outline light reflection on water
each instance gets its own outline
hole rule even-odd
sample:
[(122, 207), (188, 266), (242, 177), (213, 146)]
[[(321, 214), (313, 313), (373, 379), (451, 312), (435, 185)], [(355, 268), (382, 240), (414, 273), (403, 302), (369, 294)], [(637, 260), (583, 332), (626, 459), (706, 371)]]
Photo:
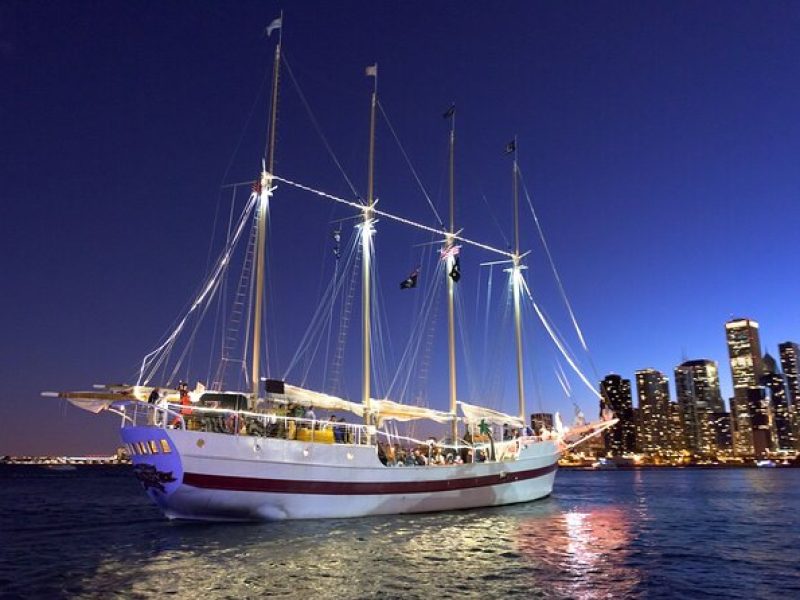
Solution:
[[(150, 505), (129, 475), (118, 471), (54, 475), (35, 472), (12, 478), (0, 471), (0, 596), (109, 598), (171, 595), (177, 598), (278, 597), (311, 598), (495, 598), (499, 597), (602, 598), (697, 596), (741, 597), (800, 596), (800, 579), (794, 561), (800, 542), (800, 470), (742, 471), (665, 471), (559, 472), (553, 497), (539, 502), (477, 511), (360, 519), (235, 525), (168, 524)], [(38, 498), (38, 502), (20, 503), (21, 498)]]

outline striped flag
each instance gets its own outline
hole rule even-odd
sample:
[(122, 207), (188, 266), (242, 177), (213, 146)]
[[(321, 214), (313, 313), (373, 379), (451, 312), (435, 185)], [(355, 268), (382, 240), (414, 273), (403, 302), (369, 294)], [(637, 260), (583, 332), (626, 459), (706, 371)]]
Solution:
[(460, 253), (461, 245), (452, 245), (441, 249), (440, 252), (441, 260), (446, 260), (450, 257), (455, 257)]

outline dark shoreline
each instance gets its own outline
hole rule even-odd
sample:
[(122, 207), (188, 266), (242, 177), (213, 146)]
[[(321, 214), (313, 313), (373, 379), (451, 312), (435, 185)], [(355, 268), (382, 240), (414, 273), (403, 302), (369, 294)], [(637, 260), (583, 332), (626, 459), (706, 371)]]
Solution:
[(742, 469), (791, 469), (800, 467), (798, 464), (780, 465), (775, 465), (775, 467), (759, 467), (754, 464), (720, 464), (716, 465), (704, 464), (688, 464), (684, 465), (631, 465), (619, 466), (611, 468), (596, 468), (591, 466), (565, 465), (559, 465), (559, 470), (601, 471), (606, 472), (620, 470), (681, 470), (685, 469), (700, 470), (719, 470)]

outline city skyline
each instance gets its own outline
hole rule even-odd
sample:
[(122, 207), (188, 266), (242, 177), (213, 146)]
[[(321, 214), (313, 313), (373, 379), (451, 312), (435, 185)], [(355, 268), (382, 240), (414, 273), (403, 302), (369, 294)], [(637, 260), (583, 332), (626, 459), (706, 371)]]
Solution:
[(720, 391), (720, 376), (717, 362), (706, 358), (686, 359), (674, 368), (674, 397), (671, 393), (667, 376), (656, 369), (648, 368), (636, 370), (636, 394), (639, 406), (633, 406), (631, 381), (615, 373), (608, 375), (598, 384), (603, 397), (598, 405), (601, 415), (607, 407), (613, 410), (619, 420), (604, 436), (604, 450), (611, 456), (631, 455), (636, 452), (663, 460), (683, 460), (686, 454), (696, 459), (723, 458), (766, 458), (774, 453), (794, 453), (800, 450), (800, 406), (797, 394), (798, 343), (788, 341), (778, 344), (780, 363), (760, 343), (759, 322), (750, 318), (732, 318), (724, 324), (733, 393), (726, 404)]
[[(676, 363), (669, 367), (664, 371), (650, 364), (644, 364), (631, 370), (634, 379), (639, 372), (651, 371), (664, 377), (670, 387), (670, 401), (676, 401), (676, 378), (673, 373), (676, 367), (684, 363), (712, 361), (716, 366), (718, 373), (726, 374), (731, 376), (726, 378), (718, 375), (718, 384), (721, 398), (726, 412), (731, 410), (731, 399), (735, 397), (731, 369), (729, 360), (721, 360), (707, 356), (690, 356), (683, 353), (680, 358), (676, 359)], [(799, 343), (788, 340), (774, 344), (774, 349), (778, 350), (777, 354), (781, 357), (780, 364), (785, 362), (785, 366), (777, 366), (784, 375), (788, 369), (787, 387), (791, 402), (794, 403), (794, 398), (800, 399), (800, 377), (791, 374), (798, 372), (798, 361), (796, 357), (800, 357)], [(610, 369), (606, 375), (618, 375), (622, 377), (632, 379), (629, 374), (616, 369)], [(762, 347), (762, 356), (770, 353), (768, 347)], [(781, 346), (787, 348), (786, 353), (781, 353)], [(754, 318), (745, 318), (749, 321), (759, 321)], [(783, 354), (787, 355), (784, 360)]]
[[(440, 115), (455, 100), (458, 112), (456, 167), (457, 219), (468, 235), (505, 248), (511, 220), (510, 166), (502, 150), (515, 134), (519, 140), (520, 164), (566, 289), (591, 352), (580, 364), (589, 379), (651, 367), (669, 376), (683, 358), (709, 358), (719, 363), (722, 398), (732, 396), (720, 325), (732, 315), (748, 315), (761, 322), (762, 346), (777, 356), (776, 341), (800, 339), (800, 316), (792, 304), (800, 285), (777, 260), (800, 226), (798, 156), (800, 152), (800, 75), (797, 15), (789, 6), (736, 3), (728, 10), (691, 3), (554, 6), (512, 2), (488, 11), (480, 4), (451, 5), (354, 3), (342, 9), (320, 1), (285, 11), (286, 54), (324, 131), (359, 190), (365, 187), (368, 89), (363, 67), (379, 62), (383, 105), (436, 202), (441, 200), (447, 128)], [(99, 452), (116, 446), (116, 418), (92, 417), (37, 395), (45, 389), (80, 389), (107, 381), (126, 381), (187, 301), (208, 263), (210, 224), (228, 208), (219, 185), (254, 178), (263, 150), (262, 80), (269, 69), (271, 46), (262, 31), (280, 9), (277, 3), (242, 5), (235, 10), (184, 2), (154, 7), (76, 2), (52, 10), (38, 4), (3, 5), (0, 55), (9, 82), (0, 96), (4, 144), (14, 152), (0, 166), (4, 186), (0, 238), (4, 257), (4, 293), (0, 301), (0, 376), (5, 384), (0, 402), (0, 453)], [(279, 123), (278, 171), (334, 193), (349, 193), (289, 84)], [(427, 206), (384, 124), (378, 134), (377, 186), (382, 207), (432, 223)], [(556, 354), (545, 342), (546, 333), (531, 326), (528, 339), (536, 376), (527, 382), (529, 412), (573, 412), (552, 371)], [(529, 217), (523, 232), (534, 292), (567, 333), (569, 322)], [(392, 251), (385, 264), (392, 289), (413, 269), (416, 258), (380, 224), (379, 240)], [(316, 268), (328, 232), (321, 228), (296, 259)], [(597, 399), (570, 374), (575, 401), (588, 415)], [(464, 268), (461, 285), (474, 299), (477, 272)], [(769, 235), (738, 238), (743, 226)], [(285, 366), (295, 349), (287, 345), (278, 356)], [(294, 308), (312, 311), (312, 300), (300, 300)], [(464, 264), (481, 259), (465, 251)], [(282, 341), (296, 333), (279, 331)]]

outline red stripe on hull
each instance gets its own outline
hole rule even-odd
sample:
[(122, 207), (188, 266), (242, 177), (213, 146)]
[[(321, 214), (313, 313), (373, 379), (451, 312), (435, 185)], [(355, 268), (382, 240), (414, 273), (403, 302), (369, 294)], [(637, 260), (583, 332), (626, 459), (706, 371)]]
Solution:
[(377, 495), (426, 493), (478, 488), (510, 483), (540, 477), (551, 473), (557, 469), (557, 462), (542, 468), (487, 476), (445, 480), (402, 482), (348, 482), (269, 479), (189, 473), (183, 474), (183, 483), (198, 488), (234, 491), (332, 495)]

